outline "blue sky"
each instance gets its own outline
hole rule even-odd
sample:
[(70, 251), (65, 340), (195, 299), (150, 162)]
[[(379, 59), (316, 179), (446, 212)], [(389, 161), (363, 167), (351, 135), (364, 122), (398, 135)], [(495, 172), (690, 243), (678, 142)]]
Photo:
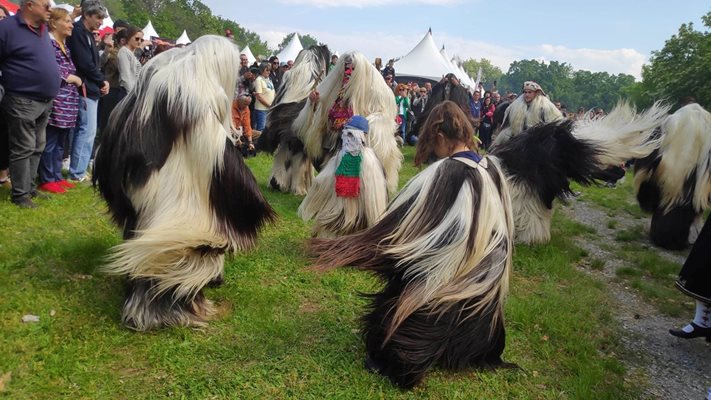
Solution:
[(308, 33), (338, 52), (358, 50), (371, 59), (378, 57), (385, 59), (403, 56), (418, 43), (431, 26), (437, 47), (445, 45), (448, 55), (463, 58), (487, 58), (506, 72), (511, 61), (523, 59), (555, 60), (571, 64), (574, 69), (632, 74), (639, 79), (642, 65), (648, 61), (651, 52), (662, 48), (666, 40), (676, 33), (682, 23), (694, 22), (695, 29), (705, 31), (700, 17), (711, 11), (711, 2), (704, 0), (661, 1), (657, 0), (528, 1), (524, 0), (272, 0), (249, 1), (243, 0), (203, 0), (216, 14), (234, 20), (244, 27), (257, 33), (274, 48), (290, 32)]

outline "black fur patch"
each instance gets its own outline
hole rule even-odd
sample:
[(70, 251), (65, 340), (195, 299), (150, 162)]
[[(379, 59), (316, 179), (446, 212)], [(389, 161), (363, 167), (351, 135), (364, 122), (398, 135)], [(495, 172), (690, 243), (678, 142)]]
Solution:
[(133, 236), (132, 231), (138, 218), (137, 212), (126, 194), (128, 190), (140, 189), (146, 183), (152, 172), (161, 168), (167, 159), (175, 142), (186, 132), (189, 124), (185, 119), (185, 110), (176, 107), (169, 109), (167, 93), (158, 93), (153, 105), (148, 123), (142, 122), (139, 114), (146, 100), (146, 90), (155, 72), (153, 67), (141, 76), (145, 79), (138, 86), (141, 91), (132, 91), (118, 105), (112, 113), (107, 126), (102, 135), (95, 159), (92, 181), (107, 202), (114, 221), (119, 225), (124, 227), (124, 239)]
[(688, 238), (691, 225), (697, 214), (691, 205), (689, 204), (679, 207), (675, 207), (665, 214), (662, 209), (656, 209), (652, 217), (650, 232), (650, 240), (657, 246), (671, 250), (681, 250), (688, 247)]
[(454, 101), (465, 113), (465, 114), (471, 118), (471, 113), (469, 105), (469, 95), (463, 87), (446, 82), (438, 82), (433, 88), (424, 111), (417, 119), (415, 126), (413, 130), (414, 134), (419, 136), (421, 128), (434, 107), (446, 100)]
[(255, 239), (258, 230), (267, 222), (273, 221), (277, 216), (262, 194), (256, 181), (250, 170), (245, 164), (239, 149), (232, 145), (230, 141), (226, 140), (224, 159), (224, 167), (222, 171), (215, 168), (210, 187), (210, 202), (217, 217), (221, 224), (220, 228), (225, 233), (232, 233), (239, 236), (247, 236)]
[(572, 121), (554, 122), (535, 126), (515, 136), (505, 143), (492, 149), (492, 154), (500, 159), (508, 175), (521, 182), (536, 192), (540, 200), (550, 209), (555, 198), (564, 199), (566, 195), (572, 193), (569, 184), (569, 178), (583, 185), (593, 184), (595, 175), (600, 173), (601, 169), (596, 160), (598, 153), (594, 147), (586, 141), (575, 138), (571, 133)]

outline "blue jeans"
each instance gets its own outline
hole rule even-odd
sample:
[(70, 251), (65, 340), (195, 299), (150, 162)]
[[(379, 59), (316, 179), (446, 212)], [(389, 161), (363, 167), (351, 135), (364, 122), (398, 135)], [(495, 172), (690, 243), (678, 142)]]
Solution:
[(46, 131), (46, 143), (45, 148), (40, 160), (39, 171), (40, 183), (57, 182), (63, 179), (62, 174), (62, 164), (64, 149), (64, 141), (68, 132), (71, 132), (71, 128), (59, 128), (48, 124)]
[(255, 109), (254, 113), (256, 124), (255, 130), (261, 131), (265, 129), (266, 119), (268, 111), (257, 110)]
[(73, 137), (70, 162), (69, 178), (77, 180), (82, 178), (86, 173), (92, 153), (92, 150), (96, 134), (98, 113), (98, 100), (82, 97), (80, 100), (77, 126), (72, 133)]

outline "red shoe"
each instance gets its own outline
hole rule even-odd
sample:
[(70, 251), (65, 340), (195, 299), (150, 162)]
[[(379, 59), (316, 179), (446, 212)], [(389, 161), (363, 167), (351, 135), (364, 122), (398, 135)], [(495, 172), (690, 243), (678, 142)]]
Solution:
[(60, 186), (58, 182), (46, 182), (46, 183), (39, 185), (38, 189), (47, 192), (59, 194), (57, 193), (64, 193), (67, 191), (61, 186)]
[(73, 188), (77, 185), (71, 183), (64, 179), (61, 180), (57, 182), (56, 183), (61, 187), (69, 189)]

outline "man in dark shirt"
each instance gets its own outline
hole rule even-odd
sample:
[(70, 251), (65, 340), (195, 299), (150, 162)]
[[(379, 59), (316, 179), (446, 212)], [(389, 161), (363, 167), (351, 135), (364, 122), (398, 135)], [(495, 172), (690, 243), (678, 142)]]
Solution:
[(98, 103), (99, 97), (107, 94), (109, 90), (109, 85), (100, 69), (99, 53), (92, 32), (98, 30), (107, 14), (105, 7), (97, 0), (86, 0), (81, 3), (82, 13), (81, 19), (74, 24), (72, 34), (67, 40), (67, 45), (70, 49), (72, 58), (77, 70), (77, 74), (85, 84), (86, 92), (85, 97), (81, 97), (77, 125), (72, 134), (72, 143), (69, 174), (69, 180), (83, 182), (89, 179), (86, 173), (88, 168), (96, 133), (98, 113)]
[(22, 0), (19, 14), (0, 21), (0, 84), (4, 87), (5, 93), (0, 107), (8, 125), (10, 173), (12, 178), (12, 191), (11, 202), (23, 208), (34, 208), (38, 206), (30, 199), (37, 196), (35, 180), (41, 155), (45, 146), (47, 121), (53, 104), (52, 100), (58, 94), (61, 80), (57, 63), (46, 23), (49, 19), (50, 13), (49, 0)]

